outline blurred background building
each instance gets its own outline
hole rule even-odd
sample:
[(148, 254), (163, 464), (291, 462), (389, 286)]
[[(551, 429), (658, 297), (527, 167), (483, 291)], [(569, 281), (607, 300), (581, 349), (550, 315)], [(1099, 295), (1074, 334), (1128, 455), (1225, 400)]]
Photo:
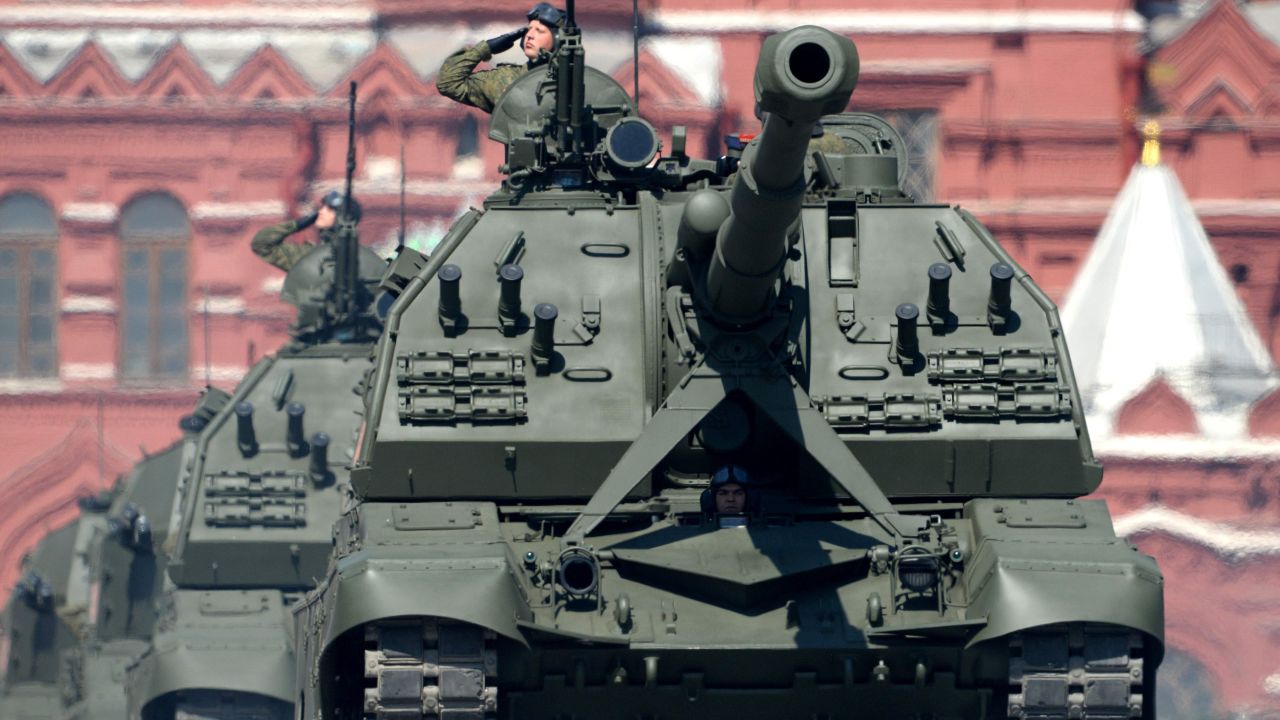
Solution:
[[(886, 113), (904, 136), (912, 156), (907, 187), (917, 198), (964, 205), (978, 215), (1063, 308), (1106, 474), (1104, 489), (1120, 529), (1160, 560), (1168, 579), (1168, 653), (1161, 688), (1162, 718), (1280, 718), (1280, 404), (1272, 362), (1280, 346), (1280, 2), (1109, 0), (929, 0), (901, 4), (854, 0), (640, 0), (640, 110), (668, 137), (676, 124), (688, 127), (690, 153), (716, 156), (726, 132), (756, 130), (750, 76), (764, 35), (807, 22), (848, 34), (858, 42), (864, 65), (851, 108)], [(486, 139), (487, 116), (439, 97), (432, 78), (446, 54), (522, 24), (530, 2), (202, 0), (180, 2), (0, 0), (0, 508), (0, 593), (13, 587), (21, 555), (46, 531), (74, 517), (77, 497), (108, 486), (138, 458), (178, 438), (177, 422), (205, 384), (232, 386), (258, 357), (285, 341), (292, 313), (277, 298), (283, 275), (251, 255), (250, 236), (342, 180), (347, 82), (360, 82), (358, 197), (364, 205), (363, 241), (388, 251), (398, 239), (403, 172), (407, 245), (429, 250), (457, 214), (480, 200), (497, 179), (502, 147)], [(632, 88), (632, 5), (622, 0), (578, 2), (588, 60)], [(1160, 158), (1141, 165), (1144, 125), (1157, 120)]]

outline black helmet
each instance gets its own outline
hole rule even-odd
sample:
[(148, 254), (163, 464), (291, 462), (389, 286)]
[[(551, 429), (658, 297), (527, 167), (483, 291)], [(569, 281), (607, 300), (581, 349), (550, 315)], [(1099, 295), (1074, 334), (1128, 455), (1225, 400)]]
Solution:
[(546, 2), (538, 2), (527, 14), (527, 20), (538, 20), (550, 28), (555, 29), (563, 27), (566, 19), (566, 15), (564, 11)]
[[(335, 189), (326, 194), (321, 200), (321, 204), (331, 208), (340, 213), (343, 207), (344, 193)], [(358, 223), (362, 216), (361, 206), (353, 196), (350, 201), (349, 211), (351, 220)]]
[(751, 489), (751, 480), (746, 470), (740, 466), (732, 464), (728, 464), (715, 471), (711, 476), (710, 487), (702, 492), (700, 498), (700, 506), (704, 519), (712, 519), (717, 516), (715, 494), (722, 487), (729, 484), (736, 484), (743, 488), (745, 496), (744, 516), (760, 515), (761, 499), (757, 493)]
[(750, 484), (750, 479), (748, 474), (742, 467), (732, 464), (728, 464), (717, 470), (712, 476), (710, 485), (713, 490), (727, 484), (731, 483), (741, 485), (745, 490)]

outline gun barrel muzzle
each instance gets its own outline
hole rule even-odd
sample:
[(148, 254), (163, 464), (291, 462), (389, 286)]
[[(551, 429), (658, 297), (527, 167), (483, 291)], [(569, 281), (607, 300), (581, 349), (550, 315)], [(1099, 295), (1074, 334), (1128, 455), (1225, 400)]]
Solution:
[(768, 38), (764, 43), (755, 74), (756, 99), (766, 116), (762, 132), (747, 148), (729, 199), (731, 215), (720, 228), (707, 274), (707, 293), (714, 315), (731, 323), (746, 323), (758, 317), (767, 309), (773, 288), (787, 258), (787, 236), (799, 217), (804, 191), (804, 163), (815, 122), (823, 115), (844, 110), (858, 79), (858, 56), (853, 41), (820, 28), (806, 25)]

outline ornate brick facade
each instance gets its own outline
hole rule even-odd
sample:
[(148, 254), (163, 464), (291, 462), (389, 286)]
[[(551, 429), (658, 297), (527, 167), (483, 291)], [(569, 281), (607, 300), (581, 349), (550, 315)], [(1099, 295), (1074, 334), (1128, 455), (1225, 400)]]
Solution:
[[(50, 3), (2, 0), (0, 14), (0, 251), (15, 247), (15, 277), (51, 279), (50, 336), (33, 323), (22, 326), (15, 367), (0, 385), (0, 589), (12, 587), (19, 555), (47, 528), (71, 517), (76, 495), (101, 488), (140, 456), (177, 438), (176, 421), (206, 382), (228, 387), (287, 336), (289, 310), (276, 299), (281, 274), (252, 257), (247, 241), (257, 227), (283, 218), (312, 192), (338, 184), (345, 156), (344, 101), (348, 80), (361, 83), (358, 194), (365, 206), (364, 242), (384, 248), (399, 230), (401, 172), (405, 178), (408, 243), (429, 247), (452, 218), (494, 184), (502, 149), (484, 138), (485, 117), (439, 97), (432, 76), (447, 52), (519, 24), (528, 3), (388, 0), (304, 5), (235, 1)], [(891, 7), (871, 0), (643, 0), (640, 109), (668, 138), (673, 125), (688, 125), (691, 153), (715, 153), (725, 131), (754, 128), (750, 76), (762, 38), (773, 30), (813, 21), (856, 38), (864, 65), (853, 108), (908, 111), (924, 187), (979, 214), (1056, 300), (1063, 297), (1137, 154), (1142, 116), (1162, 116), (1166, 161), (1181, 179), (1258, 332), (1275, 354), (1280, 347), (1280, 20), (1273, 3), (1208, 2), (1194, 17), (1150, 25), (1123, 0), (942, 0)], [(1170, 580), (1170, 639), (1178, 654), (1207, 668), (1213, 712), (1280, 711), (1280, 659), (1267, 614), (1280, 604), (1275, 537), (1280, 499), (1271, 451), (1231, 454), (1208, 443), (1199, 459), (1172, 464), (1126, 451), (1109, 458), (1105, 491), (1124, 527), (1164, 561)], [(589, 60), (631, 88), (631, 3), (579, 2)], [(1124, 426), (1138, 435), (1189, 429), (1176, 395), (1156, 384), (1125, 411)], [(126, 215), (157, 197), (177, 204), (186, 217), (157, 243), (127, 234)], [(18, 196), (47, 207), (53, 234), (9, 232), (3, 203)], [(1261, 401), (1249, 421), (1258, 437), (1280, 433), (1280, 402)], [(22, 317), (41, 311), (39, 286), (14, 280)], [(179, 342), (185, 372), (164, 373), (163, 356)], [(55, 360), (45, 372), (31, 369), (49, 346)], [(40, 269), (38, 247), (52, 248), (53, 268)], [(1241, 532), (1240, 545), (1214, 541)]]

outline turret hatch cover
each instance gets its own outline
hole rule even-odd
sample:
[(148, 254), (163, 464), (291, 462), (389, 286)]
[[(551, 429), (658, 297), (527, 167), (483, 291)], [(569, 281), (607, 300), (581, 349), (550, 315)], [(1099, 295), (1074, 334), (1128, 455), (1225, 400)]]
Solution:
[[(492, 115), (488, 138), (503, 143), (509, 143), (513, 138), (525, 137), (528, 131), (542, 129), (545, 119), (555, 113), (555, 93), (551, 91), (555, 84), (547, 81), (547, 72), (540, 70), (534, 70), (517, 79), (498, 100)], [(588, 65), (584, 73), (584, 104), (601, 111), (607, 108), (617, 117), (635, 114), (632, 101), (620, 84), (607, 74)]]
[(909, 160), (904, 140), (899, 132), (883, 118), (872, 113), (846, 112), (821, 117), (825, 132), (839, 136), (859, 154), (872, 155), (886, 154), (886, 149), (897, 157), (898, 187), (904, 183), (909, 165)]
[(743, 527), (712, 530), (700, 527), (675, 527), (622, 542), (608, 548), (613, 552), (615, 565), (623, 575), (639, 581), (744, 607), (765, 603), (783, 594), (795, 595), (798, 582), (820, 584), (834, 581), (841, 584), (866, 575), (866, 550), (877, 541), (837, 523), (806, 523), (787, 527)]
[(470, 504), (458, 505), (451, 503), (412, 503), (397, 505), (393, 510), (393, 523), (396, 530), (450, 530), (471, 529), (482, 523), (479, 511)]
[[(305, 303), (318, 301), (321, 295), (332, 284), (334, 272), (333, 247), (329, 242), (317, 244), (314, 249), (302, 257), (289, 271), (283, 284), (281, 296), (284, 301), (299, 307)], [(358, 251), (358, 269), (360, 281), (365, 284), (371, 286), (379, 281), (387, 263), (372, 250), (361, 245)]]

